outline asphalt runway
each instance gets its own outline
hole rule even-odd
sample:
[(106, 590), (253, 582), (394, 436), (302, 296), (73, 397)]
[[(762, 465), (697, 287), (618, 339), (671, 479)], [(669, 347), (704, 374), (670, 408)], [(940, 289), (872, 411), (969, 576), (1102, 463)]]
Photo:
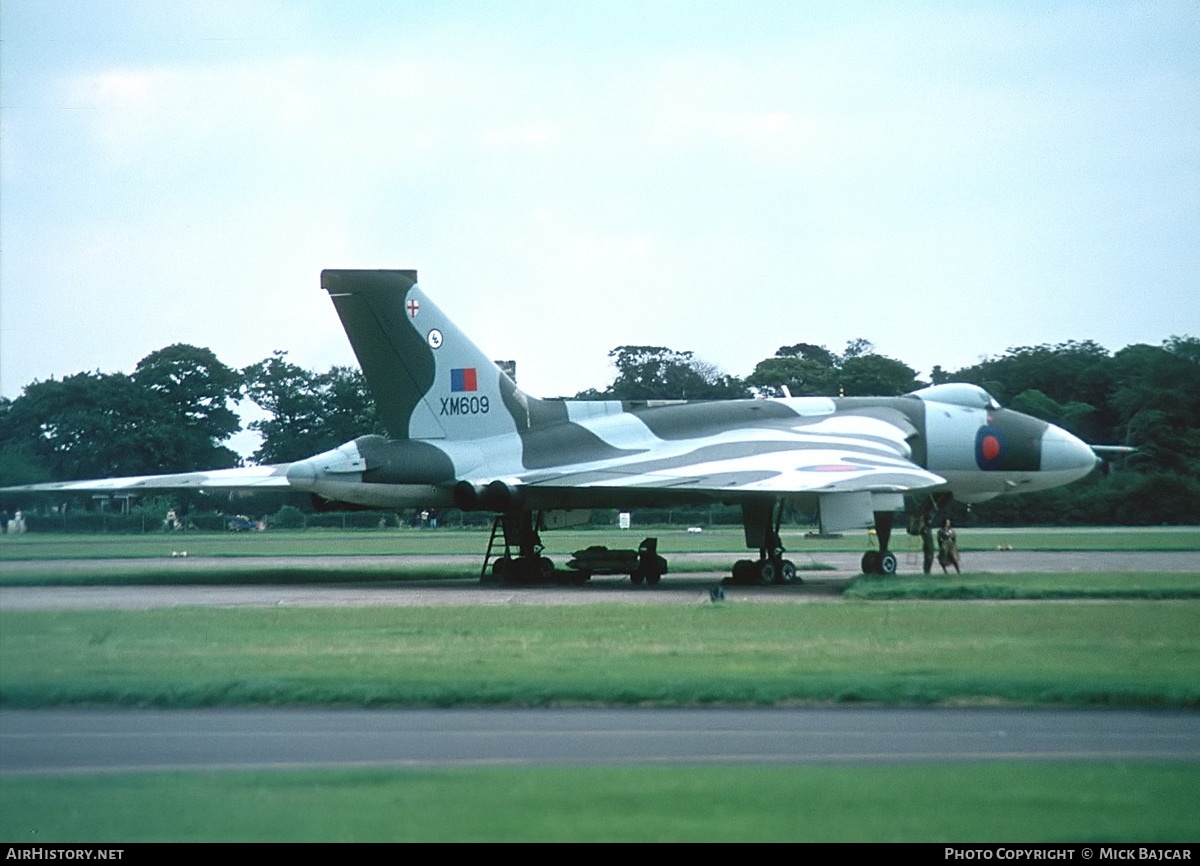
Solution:
[(592, 709), (318, 710), (299, 709), (109, 710), (0, 711), (0, 774), (51, 774), (185, 770), (559, 765), (836, 764), (991, 761), (1101, 761), (1138, 760), (1200, 762), (1200, 715), (1184, 712), (1049, 710), (836, 708), (684, 709), (598, 708)]
[[(479, 556), (431, 557), (373, 556), (353, 557), (354, 565), (380, 569), (381, 580), (357, 584), (295, 585), (11, 586), (0, 587), (0, 611), (66, 609), (142, 609), (183, 606), (381, 606), (629, 603), (705, 604), (712, 589), (721, 584), (735, 555), (726, 553), (679, 555), (671, 560), (698, 569), (666, 574), (657, 587), (634, 587), (626, 576), (596, 576), (582, 586), (520, 586), (485, 584), (461, 579), (391, 581), (386, 578), (387, 565), (403, 565), (407, 571), (422, 564), (476, 564)], [(964, 555), (965, 575), (988, 573), (1118, 571), (1200, 573), (1200, 551), (1154, 552), (1076, 552), (984, 551)], [(801, 571), (802, 583), (765, 587), (722, 586), (727, 602), (794, 603), (837, 600), (841, 587), (858, 574), (860, 553), (821, 553), (819, 560), (793, 555), (799, 569), (817, 561), (833, 570)], [(186, 580), (187, 571), (219, 564), (230, 568), (303, 566), (310, 567), (346, 560), (333, 557), (276, 557), (212, 558), (190, 557), (185, 560), (113, 559), (9, 562), (0, 565), (10, 574), (43, 570), (136, 569), (169, 567)], [(901, 575), (917, 573), (921, 565), (900, 554)]]

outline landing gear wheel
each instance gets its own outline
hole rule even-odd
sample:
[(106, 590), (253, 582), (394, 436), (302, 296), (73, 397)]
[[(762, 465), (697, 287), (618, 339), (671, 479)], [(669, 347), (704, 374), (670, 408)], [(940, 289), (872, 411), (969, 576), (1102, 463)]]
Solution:
[(797, 578), (796, 568), (793, 562), (785, 559), (780, 562), (779, 575), (782, 583), (789, 583), (794, 582)]
[(879, 573), (883, 575), (894, 575), (897, 570), (897, 560), (895, 556), (890, 550), (880, 555), (879, 569)]
[(758, 573), (761, 584), (766, 585), (772, 585), (776, 583), (778, 578), (778, 572), (775, 562), (765, 558), (758, 563)]
[(861, 562), (861, 569), (863, 574), (876, 574), (880, 573), (881, 560), (882, 558), (880, 553), (876, 551), (867, 551), (863, 556)]
[(492, 569), (493, 580), (503, 583), (508, 577), (512, 563), (511, 558), (507, 557), (497, 559), (493, 564)]
[(647, 576), (639, 569), (636, 569), (629, 575), (634, 586), (640, 586)]
[(732, 582), (735, 584), (748, 584), (754, 582), (751, 578), (754, 566), (754, 563), (750, 560), (745, 559), (736, 561), (732, 569)]
[(656, 586), (660, 582), (661, 574), (657, 572), (652, 571), (646, 573), (645, 579), (648, 586)]

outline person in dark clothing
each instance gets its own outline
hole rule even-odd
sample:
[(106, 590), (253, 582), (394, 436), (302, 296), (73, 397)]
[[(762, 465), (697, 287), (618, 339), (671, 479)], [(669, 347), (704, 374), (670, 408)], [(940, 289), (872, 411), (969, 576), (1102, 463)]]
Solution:
[(922, 539), (923, 569), (924, 574), (930, 574), (934, 557), (935, 550), (931, 516), (922, 512), (919, 518), (919, 533)]
[(937, 533), (938, 549), (938, 560), (944, 572), (948, 573), (948, 565), (953, 565), (957, 573), (961, 573), (956, 535), (949, 518), (946, 518)]

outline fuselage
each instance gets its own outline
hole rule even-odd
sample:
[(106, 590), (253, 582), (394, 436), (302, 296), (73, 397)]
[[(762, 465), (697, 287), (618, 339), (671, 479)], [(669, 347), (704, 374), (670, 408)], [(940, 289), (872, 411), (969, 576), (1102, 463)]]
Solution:
[[(981, 501), (1002, 494), (1053, 488), (1086, 476), (1099, 461), (1088, 445), (1059, 427), (998, 405), (982, 388), (951, 383), (892, 398), (839, 398), (807, 397), (703, 402), (539, 401), (556, 407), (540, 413), (551, 420), (475, 439), (390, 439), (369, 435), (289, 467), (289, 485), (328, 499), (378, 507), (450, 506), (505, 510), (519, 493), (523, 504), (538, 507), (615, 507), (695, 500), (737, 501), (742, 497), (771, 491), (780, 466), (828, 473), (829, 486), (782, 498), (800, 499), (825, 490), (836, 493), (838, 482), (868, 468), (883, 479), (879, 488), (914, 493), (950, 493), (964, 502)], [(729, 475), (727, 490), (714, 475)], [(703, 486), (690, 480), (704, 476)]]

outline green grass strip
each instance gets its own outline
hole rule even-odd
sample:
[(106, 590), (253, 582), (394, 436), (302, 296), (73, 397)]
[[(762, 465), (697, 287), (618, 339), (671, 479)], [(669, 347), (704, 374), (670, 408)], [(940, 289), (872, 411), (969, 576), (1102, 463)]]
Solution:
[(1196, 838), (1200, 793), (1200, 766), (1155, 763), (1039, 764), (997, 762), (954, 765), (822, 766), (553, 767), (178, 773), (3, 778), (0, 782), (0, 837), (12, 842), (385, 842), (390, 841), (575, 842), (803, 842), (832, 841), (887, 842), (1188, 841)]
[[(43, 533), (0, 536), (0, 561), (70, 558), (164, 558), (186, 550), (190, 556), (290, 556), (431, 555), (446, 554), (481, 555), (487, 546), (488, 532), (482, 529), (405, 529), (349, 531), (323, 529), (253, 533), (152, 533), (141, 535)], [(966, 552), (981, 550), (1200, 551), (1200, 527), (1007, 528), (1003, 529), (978, 529), (959, 528), (960, 548)], [(565, 561), (573, 551), (600, 544), (615, 549), (636, 549), (643, 537), (658, 537), (660, 553), (669, 558), (674, 553), (731, 553), (738, 557), (747, 556), (741, 527), (718, 526), (693, 534), (680, 527), (638, 527), (632, 530), (553, 530), (542, 534), (549, 554)], [(848, 533), (838, 538), (809, 538), (803, 529), (783, 529), (784, 547), (797, 556), (827, 552), (863, 551), (876, 545), (866, 532)], [(920, 549), (919, 539), (895, 533), (892, 548), (898, 552)]]
[(1166, 599), (1200, 599), (1200, 574), (1188, 573), (1093, 572), (1081, 573), (1056, 573), (976, 573), (964, 575), (871, 576), (861, 575), (854, 578), (844, 590), (843, 597), (865, 600), (932, 600), (947, 599), (970, 600), (1135, 599), (1145, 600)]
[[(219, 561), (141, 562), (116, 566), (99, 563), (85, 568), (50, 565), (33, 569), (7, 573), (0, 577), (0, 586), (170, 586), (376, 584), (387, 581), (481, 580), (482, 555), (479, 562), (469, 564), (431, 561), (414, 562), (399, 558), (393, 563), (364, 566), (349, 557), (336, 562), (309, 565), (302, 561), (289, 565), (223, 564)], [(711, 563), (697, 562), (674, 562), (669, 568), (672, 575), (709, 574), (723, 570)], [(833, 565), (813, 562), (796, 565), (801, 574), (837, 570)], [(560, 566), (554, 580), (569, 586), (574, 571)]]
[(51, 567), (6, 575), (0, 582), (1, 586), (157, 586), (282, 585), (350, 584), (455, 579), (479, 581), (481, 566), (449, 563), (407, 563), (399, 560), (395, 564), (364, 566), (356, 565), (352, 557), (341, 562), (317, 565), (224, 565), (219, 562), (198, 562), (116, 566), (102, 564), (84, 569)]
[(297, 608), (177, 609), (32, 612), (0, 611), (0, 705), (39, 706), (82, 703), (176, 707), (219, 705), (541, 705), (560, 704), (760, 705), (796, 702), (866, 702), (915, 704), (1004, 702), (1058, 705), (1200, 707), (1200, 611), (1194, 601), (997, 603), (819, 602), (804, 604), (700, 603), (632, 605)]

